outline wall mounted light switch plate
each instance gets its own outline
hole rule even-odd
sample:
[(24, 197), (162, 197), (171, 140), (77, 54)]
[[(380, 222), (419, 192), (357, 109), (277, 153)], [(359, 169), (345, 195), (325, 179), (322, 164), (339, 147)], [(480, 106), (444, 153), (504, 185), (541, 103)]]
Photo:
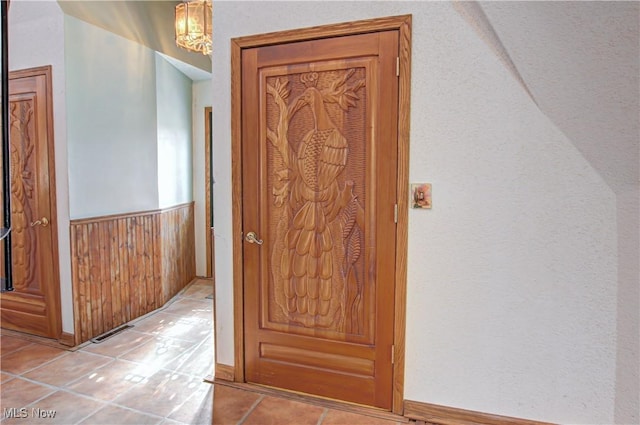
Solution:
[(412, 183), (410, 190), (410, 196), (412, 208), (425, 209), (430, 209), (432, 205), (432, 188), (430, 183)]

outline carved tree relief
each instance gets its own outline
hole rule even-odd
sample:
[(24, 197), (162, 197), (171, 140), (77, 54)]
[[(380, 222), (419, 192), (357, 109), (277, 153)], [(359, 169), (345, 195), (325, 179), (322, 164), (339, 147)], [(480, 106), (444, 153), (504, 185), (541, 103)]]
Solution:
[(34, 281), (36, 267), (31, 267), (36, 263), (36, 245), (34, 239), (35, 235), (29, 225), (31, 217), (33, 217), (32, 208), (34, 201), (34, 166), (35, 168), (33, 135), (34, 129), (34, 119), (33, 99), (11, 102), (10, 107), (11, 173), (11, 184), (12, 240), (12, 259), (14, 266), (13, 285), (17, 288), (25, 289), (37, 285)]
[(364, 196), (364, 161), (350, 161), (355, 151), (362, 159), (365, 141), (363, 114), (353, 119), (349, 115), (350, 108), (364, 110), (362, 99), (365, 95), (365, 68), (352, 68), (287, 75), (267, 78), (266, 90), (268, 97), (266, 139), (275, 150), (271, 163), (274, 175), (271, 186), (274, 206), (272, 229), (273, 239), (270, 268), (273, 296), (280, 311), (280, 321), (303, 326), (357, 334), (363, 333), (363, 310), (364, 274), (363, 245), (364, 211), (360, 197)]

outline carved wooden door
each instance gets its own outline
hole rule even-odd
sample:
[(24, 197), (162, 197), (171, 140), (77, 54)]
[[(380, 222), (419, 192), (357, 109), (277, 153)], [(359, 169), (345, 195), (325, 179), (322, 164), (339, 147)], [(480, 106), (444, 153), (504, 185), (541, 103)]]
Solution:
[(10, 122), (12, 242), (13, 292), (1, 293), (0, 300), (1, 327), (51, 338), (59, 338), (61, 333), (60, 305), (55, 203), (55, 188), (51, 83), (51, 67), (12, 72), (10, 76)]
[(395, 235), (395, 214), (397, 171), (397, 79), (398, 35), (396, 30), (242, 50), (243, 231), (245, 338), (245, 378), (251, 382), (389, 409), (392, 401), (392, 354), (394, 315)]

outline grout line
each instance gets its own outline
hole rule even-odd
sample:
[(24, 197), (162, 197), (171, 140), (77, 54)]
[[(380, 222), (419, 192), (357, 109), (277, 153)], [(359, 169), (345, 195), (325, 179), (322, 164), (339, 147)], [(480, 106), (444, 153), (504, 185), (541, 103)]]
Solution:
[(265, 395), (261, 395), (253, 404), (237, 423), (236, 425), (242, 425), (254, 410), (257, 406), (265, 397)]
[(89, 395), (77, 392), (73, 390), (66, 388), (59, 388), (59, 391), (65, 392), (70, 394), (76, 396), (88, 399), (102, 404), (86, 416), (82, 418), (76, 423), (80, 423), (84, 420), (93, 415), (99, 411), (107, 407), (116, 407), (146, 415), (156, 418), (165, 420), (165, 418), (160, 416), (138, 410), (122, 405), (115, 403), (114, 400), (106, 400), (102, 399)]
[[(181, 367), (190, 360), (192, 355), (201, 347), (206, 343), (207, 343), (209, 338), (208, 337), (198, 342), (197, 342), (190, 348), (184, 352), (179, 354), (173, 358), (169, 361), (164, 364), (166, 365), (177, 360), (184, 355), (188, 354), (187, 358), (183, 361), (179, 365), (176, 369), (172, 369), (177, 371), (177, 369)], [(213, 341), (209, 342), (213, 345)]]
[[(21, 407), (27, 407), (48, 397), (56, 392), (58, 388), (53, 386), (47, 385), (43, 385), (43, 384), (36, 381), (33, 381), (33, 383), (36, 383), (49, 388), (48, 389), (52, 391), (42, 396), (34, 401), (30, 403), (25, 404), (24, 406), (18, 406)], [(3, 410), (1, 417), (3, 421), (7, 419)], [(30, 381), (32, 380), (27, 380)]]
[[(136, 388), (142, 386), (142, 387), (146, 386), (149, 382), (141, 382), (132, 386), (132, 387), (121, 393), (115, 398), (113, 400), (106, 402), (109, 406), (121, 408), (151, 416), (169, 420), (174, 421), (168, 417), (180, 408), (190, 399), (196, 394), (197, 390), (191, 393), (185, 400), (185, 401), (174, 407), (166, 416), (162, 416), (133, 408), (119, 403), (115, 401), (124, 394), (131, 392)], [(185, 376), (191, 379), (194, 378), (189, 376)], [(175, 374), (180, 374), (177, 372), (171, 372)]]
[(104, 364), (104, 365), (96, 367), (92, 369), (86, 373), (77, 378), (65, 383), (62, 387), (58, 387), (62, 389), (62, 388), (66, 389), (70, 386), (90, 375), (102, 369), (115, 363), (116, 359), (115, 359), (108, 357), (112, 360)]
[[(143, 333), (148, 336), (150, 336), (156, 338), (168, 338), (178, 340), (184, 342), (196, 343), (200, 340), (198, 339), (188, 339), (172, 336), (167, 336), (162, 334), (158, 334), (150, 333), (142, 331), (138, 331), (139, 333)], [(125, 354), (127, 353), (123, 353), (121, 354)], [(180, 316), (175, 316), (178, 317)]]
[[(87, 353), (98, 354), (102, 356), (109, 357), (113, 359), (118, 359), (131, 351), (132, 351), (147, 343), (148, 341), (143, 341), (135, 345), (131, 346), (131, 348), (125, 350), (120, 353), (116, 356), (111, 356), (104, 354), (96, 353), (92, 353), (90, 350), (84, 351), (84, 349), (90, 346), (97, 345), (105, 344), (108, 342), (108, 338), (102, 342), (97, 344), (89, 340), (87, 346), (83, 347), (80, 351)], [(122, 332), (119, 333), (119, 335), (124, 335), (127, 331), (131, 330), (135, 330), (135, 326), (133, 326), (133, 329), (131, 328), (126, 329)], [(151, 335), (144, 332), (136, 331), (140, 334), (145, 335)], [(113, 335), (114, 337), (117, 335)]]
[[(204, 320), (199, 318), (191, 316), (191, 312), (186, 314), (173, 311), (169, 311), (165, 310), (162, 313), (183, 318), (189, 318), (193, 319)], [(193, 302), (197, 302), (203, 304), (207, 304), (207, 307), (211, 306), (212, 303), (211, 300), (195, 300), (187, 299), (187, 301)], [(197, 310), (194, 312), (203, 314), (208, 312), (213, 319), (213, 310), (209, 311), (208, 309), (203, 309), (201, 310)], [(195, 310), (190, 310), (193, 312)], [(181, 300), (176, 302), (183, 301)]]
[(109, 406), (114, 407), (120, 408), (126, 410), (138, 413), (156, 418), (164, 420), (165, 418), (166, 417), (162, 416), (156, 414), (150, 413), (132, 408), (127, 406), (118, 404), (112, 401), (107, 403)]
[[(105, 407), (106, 403), (102, 400), (97, 399), (83, 394), (81, 394), (66, 390), (60, 387), (55, 387), (57, 390), (27, 405), (26, 407), (36, 407), (35, 404), (43, 400), (43, 399), (51, 396), (58, 392), (62, 392), (70, 394), (75, 396), (84, 398), (88, 399), (92, 401), (99, 401), (102, 405), (93, 410), (86, 416), (81, 418), (81, 419), (74, 423), (74, 425), (80, 423), (85, 419), (97, 412), (99, 410)], [(56, 414), (58, 414), (58, 409), (56, 409)]]
[[(11, 337), (14, 338), (19, 339), (22, 341), (26, 341), (29, 343), (28, 344), (22, 347), (19, 347), (11, 351), (3, 353), (0, 357), (0, 359), (8, 355), (15, 353), (28, 347), (31, 345), (37, 344), (28, 340), (15, 337)], [(8, 335), (3, 335), (6, 336), (10, 336)]]
[[(191, 354), (208, 340), (206, 339), (198, 343), (191, 341), (180, 340), (172, 337), (157, 337), (166, 340), (175, 340), (178, 342), (187, 342), (194, 345), (189, 349), (170, 358), (159, 367), (157, 369), (152, 375), (160, 371), (167, 372), (200, 379), (201, 378), (200, 374), (196, 374), (188, 373), (167, 367), (165, 366), (176, 360), (180, 357), (188, 353)], [(147, 363), (137, 360), (131, 360), (120, 357), (122, 356), (114, 357), (101, 354), (82, 351), (82, 352), (113, 360), (104, 365), (91, 370), (90, 372), (66, 384), (65, 387), (74, 383), (92, 373), (112, 363), (117, 360), (120, 361), (134, 364), (139, 366), (148, 367)], [(136, 347), (137, 348), (154, 340), (153, 339), (144, 342)], [(125, 351), (122, 355), (128, 354), (132, 350)], [(184, 363), (179, 366), (180, 368)]]
[(201, 374), (197, 374), (193, 373), (180, 371), (164, 368), (160, 368), (159, 371), (169, 372), (173, 374), (177, 374), (195, 378), (205, 383), (212, 384), (212, 382), (207, 381), (203, 378)]
[(115, 357), (100, 353), (96, 353), (91, 351), (79, 350), (80, 353), (92, 356), (99, 357), (106, 359), (112, 360), (116, 360), (117, 358)]
[[(96, 413), (100, 410), (102, 410), (108, 407), (113, 407), (118, 408), (147, 416), (149, 416), (162, 421), (167, 418), (163, 416), (158, 415), (131, 408), (127, 406), (118, 404), (113, 402), (114, 401), (108, 401), (110, 402), (105, 402), (106, 405), (101, 407), (93, 413), (92, 414)], [(157, 422), (160, 423), (162, 422)]]
[[(179, 410), (187, 403), (198, 394), (199, 390), (195, 390), (186, 398), (184, 402), (177, 406), (170, 412), (169, 412), (165, 418), (174, 421), (179, 422), (181, 422), (170, 418), (171, 415)], [(211, 385), (209, 389), (206, 391), (207, 395), (210, 391), (211, 393), (210, 397), (213, 397), (213, 386)], [(213, 404), (212, 406), (211, 415), (213, 415)], [(205, 396), (206, 398), (206, 393)]]
[[(174, 311), (165, 311), (162, 313), (172, 316), (176, 316), (186, 320), (197, 321), (211, 320), (213, 317), (213, 311), (199, 309), (197, 310), (192, 310), (188, 313), (182, 313)], [(195, 314), (199, 314), (207, 317), (205, 318), (195, 316)]]
[[(116, 362), (127, 363), (131, 364), (132, 366), (148, 368), (149, 366), (145, 363), (118, 358), (114, 360), (112, 357), (112, 361), (107, 363), (92, 370), (78, 378), (65, 384), (63, 388), (67, 389), (72, 392), (68, 387), (78, 382), (82, 379), (90, 375), (102, 370)], [(146, 382), (149, 378), (158, 372), (163, 370), (159, 367), (157, 368), (152, 368), (153, 372), (149, 375), (138, 375), (143, 378), (140, 382), (136, 382), (132, 384), (131, 388), (135, 387)], [(130, 390), (126, 390), (117, 396), (117, 397)], [(172, 371), (172, 373), (177, 373), (179, 372)]]
[(261, 394), (275, 398), (297, 402), (328, 409), (341, 411), (369, 418), (374, 418), (404, 424), (408, 424), (408, 419), (404, 416), (395, 414), (381, 409), (364, 406), (364, 409), (353, 409), (358, 407), (358, 404), (338, 401), (314, 396), (307, 394), (300, 394), (272, 387), (264, 386), (257, 384), (236, 382), (216, 379), (214, 384), (246, 392)]
[[(119, 353), (115, 356), (105, 355), (107, 354), (94, 353), (90, 351), (86, 351), (82, 350), (84, 352), (101, 355), (107, 357), (115, 359), (121, 359), (125, 355), (134, 350), (139, 348), (143, 345), (149, 342), (158, 337), (158, 335), (151, 334), (140, 331), (135, 331), (138, 333), (146, 337), (150, 337), (148, 340), (144, 340), (133, 346)], [(125, 332), (128, 330), (136, 330), (134, 329), (128, 329), (123, 332)], [(98, 344), (91, 344), (94, 345), (101, 345), (102, 343)], [(109, 342), (105, 340), (105, 345)]]
[(0, 370), (2, 373), (12, 376), (14, 378), (21, 376), (19, 375), (14, 374), (16, 373), (6, 371), (4, 370)]
[(102, 399), (95, 397), (94, 396), (82, 393), (76, 391), (68, 388), (58, 387), (59, 391), (60, 391), (71, 394), (72, 395), (84, 398), (103, 404), (103, 406), (98, 407), (93, 413), (105, 407), (112, 404), (112, 401)]
[(87, 419), (95, 414), (99, 411), (107, 406), (106, 404), (105, 404), (98, 407), (94, 410), (93, 410), (87, 415), (81, 418), (73, 424), (75, 425), (80, 424)]
[[(112, 399), (108, 401), (102, 400), (102, 401), (114, 406), (126, 408), (130, 410), (137, 410), (120, 404), (116, 402), (116, 398), (117, 399), (124, 395), (132, 392), (136, 389), (146, 387), (149, 383), (149, 379), (157, 373), (160, 372), (169, 373), (172, 375), (180, 375), (191, 380), (196, 380), (200, 377), (188, 375), (180, 372), (169, 370), (164, 370), (159, 368), (150, 375), (145, 377), (139, 382), (134, 383), (129, 387)], [(122, 361), (130, 362), (140, 366), (146, 367), (146, 364), (142, 363), (134, 362), (122, 359)], [(139, 411), (146, 414), (146, 412)]]
[[(179, 358), (189, 353), (188, 359), (201, 345), (203, 345), (206, 339), (199, 342), (195, 341), (190, 341), (182, 340), (177, 338), (169, 337), (158, 337), (162, 339), (161, 343), (164, 343), (168, 341), (169, 343), (174, 342), (187, 342), (192, 346), (183, 352), (177, 354), (163, 362), (159, 367), (158, 370), (164, 370), (178, 373), (177, 369), (173, 369), (167, 368), (165, 366), (175, 361)], [(147, 364), (142, 361), (122, 359), (128, 361), (145, 365)], [(184, 363), (184, 362), (180, 364), (181, 367)], [(148, 341), (145, 343), (152, 342)]]
[(316, 425), (321, 425), (327, 415), (329, 410), (328, 408), (324, 408), (324, 410), (320, 417), (319, 417), (318, 421)]
[(53, 362), (67, 356), (71, 354), (73, 352), (65, 352), (65, 353), (58, 356), (54, 357), (49, 360), (34, 367), (30, 369), (28, 369), (20, 373), (19, 376), (23, 377), (22, 376), (35, 370), (43, 366), (48, 365)]
[(16, 378), (18, 378), (34, 384), (36, 384), (45, 387), (49, 389), (58, 390), (62, 388), (60, 387), (43, 382), (35, 380), (34, 379), (21, 376), (17, 376)]

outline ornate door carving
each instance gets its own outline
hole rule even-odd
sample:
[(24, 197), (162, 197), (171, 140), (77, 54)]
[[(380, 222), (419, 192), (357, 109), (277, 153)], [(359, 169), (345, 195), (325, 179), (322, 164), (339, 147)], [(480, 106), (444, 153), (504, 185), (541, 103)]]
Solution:
[(61, 332), (55, 203), (55, 183), (53, 149), (53, 133), (51, 87), (51, 67), (44, 68), (12, 72), (10, 76), (10, 112), (11, 187), (13, 292), (3, 293), (0, 297), (1, 327), (52, 338), (58, 338)]
[(397, 31), (376, 33), (243, 50), (243, 232), (255, 231), (263, 244), (244, 242), (246, 380), (390, 409), (391, 403), (395, 237), (394, 207), (396, 200), (397, 158), (397, 91), (396, 60), (398, 49)]

